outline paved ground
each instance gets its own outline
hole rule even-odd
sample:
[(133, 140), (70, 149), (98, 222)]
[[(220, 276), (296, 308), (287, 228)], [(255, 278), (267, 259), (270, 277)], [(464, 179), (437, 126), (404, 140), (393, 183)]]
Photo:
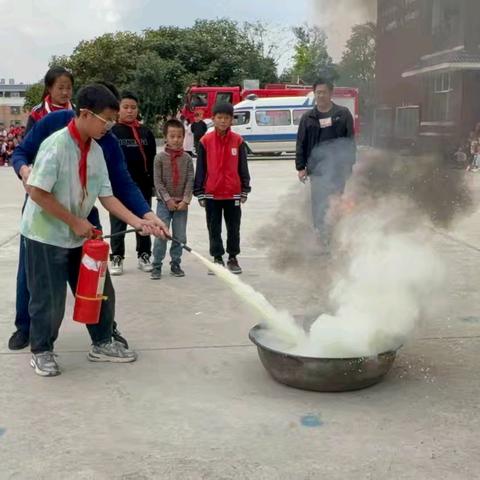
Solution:
[[(28, 364), (28, 352), (10, 353), (6, 345), (13, 324), (17, 239), (0, 249), (0, 479), (121, 479), (126, 480), (165, 479), (363, 480), (368, 479), (463, 480), (480, 478), (479, 432), (480, 428), (479, 391), (480, 317), (478, 299), (480, 253), (438, 236), (437, 248), (451, 270), (443, 314), (434, 322), (424, 326), (417, 339), (403, 349), (390, 375), (383, 383), (367, 390), (344, 394), (320, 394), (291, 389), (275, 383), (263, 369), (246, 335), (257, 319), (214, 277), (207, 276), (204, 268), (191, 257), (185, 257), (186, 279), (166, 278), (156, 284), (136, 269), (131, 238), (126, 276), (116, 279), (118, 323), (140, 356), (137, 363), (129, 365), (90, 364), (85, 357), (89, 344), (85, 330), (71, 321), (71, 299), (57, 348), (64, 375), (50, 380), (35, 376)], [(291, 164), (287, 160), (251, 163), (255, 189), (244, 211), (242, 264), (245, 270), (244, 279), (267, 295), (274, 304), (300, 315), (304, 310), (301, 279), (293, 280), (273, 272), (254, 238), (257, 227), (271, 218), (280, 198), (294, 180)], [(7, 167), (0, 169), (0, 242), (16, 232), (22, 196), (21, 186)], [(202, 253), (208, 251), (202, 211), (195, 204), (190, 215), (189, 242)], [(480, 215), (475, 215), (453, 232), (469, 242), (480, 245)]]

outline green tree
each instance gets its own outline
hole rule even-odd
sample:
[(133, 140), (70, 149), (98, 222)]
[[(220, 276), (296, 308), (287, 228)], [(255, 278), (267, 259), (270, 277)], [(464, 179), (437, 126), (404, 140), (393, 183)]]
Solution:
[(339, 67), (340, 78), (339, 83), (343, 86), (355, 87), (359, 89), (360, 95), (360, 115), (364, 126), (363, 130), (366, 138), (370, 135), (369, 130), (373, 122), (373, 117), (375, 102), (375, 79), (376, 57), (376, 27), (374, 23), (368, 22), (368, 23), (357, 25), (353, 27), (351, 36), (347, 42)]
[(37, 105), (42, 101), (42, 96), (44, 91), (44, 87), (43, 82), (39, 82), (30, 86), (30, 88), (26, 91), (25, 98), (24, 111), (27, 112), (31, 111), (32, 108)]
[(326, 41), (327, 39), (326, 35), (320, 27), (316, 26), (303, 25), (292, 29), (296, 39), (296, 43), (294, 47), (293, 66), (282, 75), (282, 79), (294, 83), (302, 82), (307, 84), (311, 84), (320, 76), (326, 77), (332, 80), (338, 78), (334, 63), (328, 52)]
[(157, 116), (168, 113), (174, 113), (177, 109), (179, 105), (179, 100), (178, 96), (184, 86), (184, 79), (186, 72), (183, 66), (177, 60), (163, 59), (152, 52), (147, 52), (138, 59), (137, 66), (130, 88), (137, 93), (141, 101), (141, 109), (144, 122), (152, 127), (155, 126)]

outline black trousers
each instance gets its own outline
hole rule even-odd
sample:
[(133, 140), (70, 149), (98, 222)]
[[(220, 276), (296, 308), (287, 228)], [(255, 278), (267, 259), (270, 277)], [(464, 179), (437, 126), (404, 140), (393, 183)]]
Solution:
[[(141, 257), (144, 253), (151, 257), (152, 249), (151, 236), (143, 236), (136, 233), (136, 245), (137, 257)], [(111, 253), (110, 257), (111, 259), (115, 256), (120, 256), (122, 259), (125, 258), (125, 235), (120, 235), (110, 239)], [(121, 220), (111, 215), (110, 216), (110, 233), (113, 234), (127, 230), (127, 224)], [(142, 189), (143, 196), (150, 207), (152, 203), (152, 188), (148, 189)]]
[(224, 255), (225, 251), (222, 238), (222, 216), (225, 220), (227, 235), (227, 241), (226, 250), (229, 256), (237, 256), (240, 252), (240, 236), (241, 212), (240, 201), (236, 200), (216, 200), (206, 199), (206, 212), (207, 226), (209, 234), (210, 254), (213, 257), (219, 257)]
[[(65, 310), (67, 283), (75, 295), (82, 254), (82, 248), (67, 249), (38, 242), (25, 238), (25, 253), (27, 284), (30, 295), (29, 312), (31, 321), (30, 330), (30, 341), (32, 353), (39, 353), (53, 350), (64, 315)], [(105, 278), (104, 295), (108, 298), (102, 302), (99, 324), (87, 326), (93, 345), (111, 341), (115, 308), (115, 294), (108, 270)]]

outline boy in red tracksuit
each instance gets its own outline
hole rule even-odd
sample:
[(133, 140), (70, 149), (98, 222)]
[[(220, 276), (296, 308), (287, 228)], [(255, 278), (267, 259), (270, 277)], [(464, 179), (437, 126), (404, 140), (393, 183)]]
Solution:
[(229, 255), (227, 266), (232, 273), (241, 274), (242, 270), (238, 263), (237, 256), (240, 252), (240, 238), (241, 204), (246, 202), (248, 194), (251, 190), (250, 185), (250, 178), (247, 159), (247, 148), (241, 136), (231, 131), (234, 110), (232, 104), (216, 104), (213, 113), (214, 131), (206, 135), (200, 140), (197, 160), (194, 190), (194, 195), (198, 198), (200, 205), (206, 209), (207, 228), (209, 233), (210, 253), (216, 263), (224, 266), (223, 256), (225, 252), (222, 237), (222, 215), (225, 219), (227, 231), (227, 241), (226, 250)]

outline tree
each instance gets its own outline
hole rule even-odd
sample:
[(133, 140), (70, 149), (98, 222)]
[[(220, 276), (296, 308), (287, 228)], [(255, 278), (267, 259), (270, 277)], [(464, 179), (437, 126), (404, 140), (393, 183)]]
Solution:
[(366, 137), (369, 136), (369, 127), (372, 127), (375, 102), (375, 79), (376, 57), (376, 25), (368, 21), (368, 23), (357, 25), (353, 27), (351, 36), (348, 41), (339, 66), (340, 82), (342, 86), (358, 87), (360, 94), (360, 116), (365, 126), (363, 129)]
[(168, 113), (173, 113), (177, 110), (179, 103), (178, 93), (183, 89), (184, 78), (186, 74), (184, 67), (177, 60), (163, 59), (152, 52), (147, 52), (138, 59), (137, 66), (130, 88), (138, 94), (141, 100), (141, 109), (144, 122), (150, 126), (155, 126), (157, 116)]
[(172, 113), (178, 106), (179, 100), (178, 96), (185, 91), (185, 87), (193, 83), (208, 85), (237, 85), (247, 78), (257, 78), (262, 82), (273, 82), (277, 80), (275, 59), (269, 54), (265, 43), (262, 39), (260, 27), (255, 31), (228, 19), (197, 20), (193, 26), (187, 28), (173, 27), (162, 27), (145, 31), (141, 34), (126, 32), (106, 34), (92, 40), (80, 42), (71, 55), (52, 58), (51, 64), (62, 65), (71, 70), (75, 78), (76, 89), (88, 83), (98, 80), (108, 81), (116, 85), (118, 89), (130, 88), (139, 93), (142, 113), (146, 122), (153, 122), (156, 115)]
[(283, 74), (282, 78), (293, 83), (297, 83), (301, 82), (312, 85), (319, 76), (325, 77), (334, 81), (338, 76), (332, 59), (328, 53), (326, 42), (327, 38), (323, 30), (317, 26), (312, 26), (304, 25), (302, 26), (293, 28), (293, 32), (296, 38), (296, 43), (294, 47), (293, 66)]
[(37, 105), (42, 101), (42, 97), (44, 90), (44, 86), (43, 82), (39, 82), (30, 86), (30, 88), (26, 91), (24, 107), (23, 108), (25, 112), (31, 111), (33, 107)]

